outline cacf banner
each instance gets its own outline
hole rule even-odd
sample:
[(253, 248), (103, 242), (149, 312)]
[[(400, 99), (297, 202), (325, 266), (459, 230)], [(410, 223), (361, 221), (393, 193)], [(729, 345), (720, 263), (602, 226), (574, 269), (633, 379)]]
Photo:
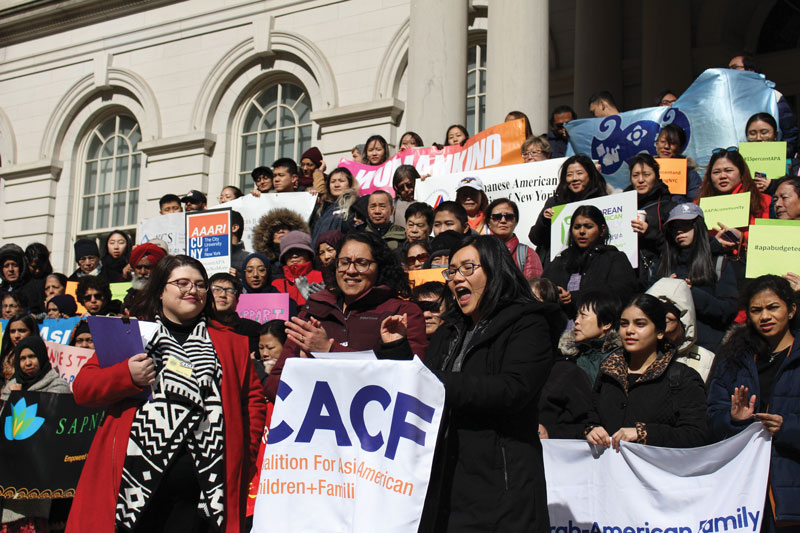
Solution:
[(338, 165), (348, 168), (360, 184), (360, 195), (365, 195), (377, 190), (384, 190), (394, 196), (392, 182), (394, 173), (399, 166), (404, 164), (413, 165), (422, 176), (438, 176), (522, 163), (521, 146), (525, 139), (525, 131), (524, 118), (499, 124), (476, 134), (463, 145), (446, 146), (441, 149), (434, 147), (408, 149), (398, 153), (383, 164), (378, 166), (362, 164), (343, 158)]
[(221, 272), (227, 272), (231, 266), (230, 217), (230, 208), (216, 210), (185, 213), (186, 227), (187, 254), (193, 258), (199, 260), (204, 266), (209, 276)]
[(170, 255), (181, 255), (186, 253), (186, 233), (185, 213), (171, 213), (150, 218), (141, 221), (138, 226), (137, 237), (137, 244), (149, 242), (155, 239), (163, 240), (167, 244)]
[(415, 200), (427, 203), (435, 208), (442, 201), (455, 200), (458, 183), (465, 177), (476, 177), (480, 179), (490, 202), (499, 198), (508, 198), (516, 203), (520, 212), (520, 216), (515, 233), (521, 242), (531, 246), (528, 235), (546, 201), (554, 192), (558, 182), (559, 170), (565, 159), (561, 158), (537, 162), (506, 166), (429, 178), (423, 181), (417, 181), (415, 188)]
[(18, 392), (14, 391), (0, 414), (0, 457), (3, 465), (0, 469), (0, 498), (59, 498), (72, 497), (95, 433), (104, 418), (104, 410), (78, 406), (71, 395), (40, 392)]
[(375, 531), (416, 531), (424, 503), (444, 401), (444, 386), (418, 359), (407, 361), (376, 360), (370, 361), (290, 358), (286, 362), (278, 392), (264, 455), (254, 519), (254, 532), (282, 531), (371, 533)]
[(586, 441), (568, 440), (542, 440), (551, 529), (553, 533), (715, 533), (729, 532), (758, 533), (762, 521), (770, 459), (771, 438), (759, 421), (732, 438), (713, 445), (687, 449), (674, 449), (623, 443), (619, 454), (608, 448), (598, 457), (593, 456), (592, 448)]
[(636, 218), (637, 204), (637, 194), (634, 190), (556, 206), (551, 221), (551, 261), (567, 246), (572, 215), (579, 206), (586, 205), (592, 205), (600, 209), (604, 217), (609, 230), (609, 238), (607, 244), (612, 245), (626, 254), (630, 263), (635, 269), (638, 265), (638, 238), (631, 225), (631, 221)]
[(661, 128), (674, 123), (685, 131), (688, 142), (681, 148), (684, 154), (695, 158), (701, 167), (707, 165), (714, 148), (736, 146), (740, 140), (746, 140), (745, 128), (748, 118), (757, 112), (768, 112), (774, 117), (778, 116), (772, 83), (758, 73), (728, 69), (709, 69), (702, 73), (671, 107), (657, 107), (634, 110), (607, 117), (575, 120), (566, 124), (572, 153), (585, 154), (601, 163), (603, 176), (616, 188), (623, 189), (630, 184), (627, 162), (640, 151), (656, 155), (655, 141)]

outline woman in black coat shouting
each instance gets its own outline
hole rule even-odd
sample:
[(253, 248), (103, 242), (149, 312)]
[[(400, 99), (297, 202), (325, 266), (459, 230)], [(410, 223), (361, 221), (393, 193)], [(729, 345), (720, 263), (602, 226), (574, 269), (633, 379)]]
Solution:
[(426, 363), (445, 385), (445, 410), (420, 531), (460, 531), (475, 530), (546, 533), (550, 531), (541, 445), (537, 435), (539, 397), (553, 362), (556, 341), (566, 322), (557, 305), (536, 302), (526, 281), (501, 242), (490, 236), (467, 236), (451, 250), (449, 266), (444, 272), (448, 287), (456, 302), (431, 340)]

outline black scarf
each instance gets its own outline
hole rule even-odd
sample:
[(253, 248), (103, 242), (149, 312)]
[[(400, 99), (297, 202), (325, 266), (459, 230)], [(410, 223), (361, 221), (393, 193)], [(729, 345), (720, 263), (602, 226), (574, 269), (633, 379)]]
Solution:
[[(37, 335), (32, 335), (21, 340), (15, 348), (14, 355), (15, 378), (17, 383), (21, 385), (23, 390), (27, 390), (45, 376), (52, 368), (44, 341)], [(30, 349), (38, 359), (39, 363), (39, 371), (32, 376), (29, 376), (22, 371), (20, 363), (20, 354), (24, 348)]]

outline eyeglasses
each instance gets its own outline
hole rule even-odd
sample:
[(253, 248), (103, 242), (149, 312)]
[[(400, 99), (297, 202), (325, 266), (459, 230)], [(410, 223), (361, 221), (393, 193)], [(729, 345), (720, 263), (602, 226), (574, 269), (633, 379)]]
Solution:
[(193, 288), (199, 293), (205, 293), (208, 291), (208, 287), (205, 281), (192, 282), (191, 280), (185, 279), (179, 279), (177, 280), (170, 281), (166, 284), (176, 286), (182, 294), (186, 294)]
[(227, 288), (215, 285), (212, 285), (211, 288), (212, 293), (216, 295), (220, 295), (225, 294), (229, 296), (234, 296), (238, 293), (235, 288)]
[(10, 310), (11, 309), (19, 309), (19, 305), (17, 303), (13, 303), (11, 304), (4, 304), (2, 305), (2, 309)]
[(416, 185), (412, 182), (413, 183), (401, 183), (396, 186), (397, 191), (398, 190), (404, 190), (402, 189), (414, 190), (415, 186)]
[(461, 274), (464, 278), (471, 276), (477, 268), (481, 268), (481, 265), (467, 262), (458, 267), (450, 267), (441, 272), (443, 276), (446, 281), (452, 281), (456, 273)]
[(266, 274), (267, 270), (266, 267), (262, 266), (260, 267), (250, 267), (245, 269), (245, 273), (247, 274), (251, 274), (251, 275), (256, 273), (261, 274)]
[(373, 263), (376, 263), (376, 261), (363, 258), (356, 258), (354, 261), (349, 258), (338, 258), (336, 261), (337, 270), (340, 272), (345, 272), (349, 269), (350, 265), (354, 265), (355, 269), (358, 273), (363, 273), (367, 272)]
[(726, 152), (738, 152), (738, 147), (734, 146), (730, 146), (726, 148), (716, 148), (712, 150), (712, 155), (715, 155)]
[(531, 158), (542, 154), (544, 152), (540, 150), (529, 150), (531, 151), (522, 152), (522, 156), (525, 157)]
[(490, 219), (495, 222), (499, 222), (504, 219), (513, 222), (518, 218), (514, 213), (493, 213), (490, 215)]
[(415, 262), (423, 263), (429, 259), (430, 255), (429, 253), (425, 252), (426, 253), (422, 253), (415, 256), (407, 256), (407, 263), (410, 264), (417, 263)]
[(730, 69), (737, 70), (745, 70), (745, 68), (743, 64), (729, 64), (728, 68)]
[(83, 300), (86, 301), (96, 300), (100, 301), (104, 299), (102, 295), (98, 293), (92, 293), (90, 294), (88, 293), (84, 295)]

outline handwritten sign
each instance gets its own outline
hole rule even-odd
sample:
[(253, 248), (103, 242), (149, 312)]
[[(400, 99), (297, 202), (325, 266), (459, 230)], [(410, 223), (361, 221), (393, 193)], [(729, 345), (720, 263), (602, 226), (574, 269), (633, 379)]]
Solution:
[(244, 294), (240, 295), (236, 311), (239, 316), (246, 319), (253, 320), (262, 324), (274, 319), (289, 320), (289, 295), (285, 293), (262, 293), (260, 294)]
[(71, 390), (74, 379), (80, 370), (84, 365), (94, 354), (94, 350), (90, 349), (60, 344), (46, 340), (48, 355), (52, 366), (69, 385)]

